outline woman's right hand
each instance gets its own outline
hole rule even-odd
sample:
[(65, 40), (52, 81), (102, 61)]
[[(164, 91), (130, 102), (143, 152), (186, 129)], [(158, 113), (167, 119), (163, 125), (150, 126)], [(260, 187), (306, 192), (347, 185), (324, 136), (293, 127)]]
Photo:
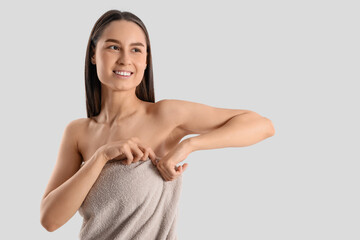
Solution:
[(154, 152), (150, 147), (143, 145), (137, 137), (133, 137), (131, 138), (117, 141), (106, 144), (100, 147), (98, 150), (105, 158), (106, 162), (113, 159), (121, 161), (122, 164), (128, 165), (139, 161), (143, 161), (149, 158), (151, 159), (152, 163), (156, 166), (157, 157)]

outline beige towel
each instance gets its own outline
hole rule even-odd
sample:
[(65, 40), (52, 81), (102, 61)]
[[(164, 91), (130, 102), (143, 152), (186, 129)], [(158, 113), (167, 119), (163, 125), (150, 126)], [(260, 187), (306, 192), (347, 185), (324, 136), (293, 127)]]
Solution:
[(157, 169), (149, 159), (128, 165), (123, 164), (118, 160), (111, 160), (106, 163), (101, 172), (78, 211), (83, 218), (83, 223), (79, 235), (80, 240), (126, 240), (130, 239), (153, 240), (177, 240), (176, 226), (178, 211), (178, 202), (180, 197), (182, 182), (182, 175), (172, 181), (164, 181)]

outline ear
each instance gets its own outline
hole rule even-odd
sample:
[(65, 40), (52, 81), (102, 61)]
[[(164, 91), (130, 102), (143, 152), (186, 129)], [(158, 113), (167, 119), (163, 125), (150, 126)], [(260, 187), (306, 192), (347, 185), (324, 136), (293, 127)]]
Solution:
[(95, 50), (93, 46), (92, 47), (93, 56), (91, 58), (91, 62), (94, 66), (96, 64), (95, 57)]
[(91, 62), (94, 66), (96, 64), (95, 57), (95, 56), (94, 54), (91, 58)]

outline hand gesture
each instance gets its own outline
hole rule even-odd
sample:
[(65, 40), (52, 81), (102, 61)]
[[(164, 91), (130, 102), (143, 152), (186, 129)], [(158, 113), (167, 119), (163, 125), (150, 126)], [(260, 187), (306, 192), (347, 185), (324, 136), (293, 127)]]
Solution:
[(160, 173), (165, 181), (171, 181), (175, 179), (181, 175), (186, 169), (188, 165), (187, 163), (186, 163), (182, 165), (176, 166), (176, 164), (184, 160), (189, 155), (191, 151), (181, 142), (166, 155), (158, 160), (156, 161), (156, 165)]
[(114, 159), (116, 160), (120, 160), (122, 164), (129, 165), (129, 164), (138, 162), (139, 160), (143, 161), (150, 158), (153, 164), (156, 165), (155, 161), (157, 158), (154, 152), (151, 148), (144, 145), (140, 142), (139, 138), (135, 137), (131, 138), (117, 141), (106, 144), (99, 148), (99, 150), (103, 155), (107, 161)]

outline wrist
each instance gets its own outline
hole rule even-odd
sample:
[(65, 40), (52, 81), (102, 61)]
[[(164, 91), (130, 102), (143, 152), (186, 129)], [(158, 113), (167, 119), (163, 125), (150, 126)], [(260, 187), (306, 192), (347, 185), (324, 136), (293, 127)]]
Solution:
[(95, 152), (95, 157), (97, 161), (99, 161), (105, 165), (108, 161), (109, 160), (108, 158), (102, 149), (99, 149), (99, 150)]

